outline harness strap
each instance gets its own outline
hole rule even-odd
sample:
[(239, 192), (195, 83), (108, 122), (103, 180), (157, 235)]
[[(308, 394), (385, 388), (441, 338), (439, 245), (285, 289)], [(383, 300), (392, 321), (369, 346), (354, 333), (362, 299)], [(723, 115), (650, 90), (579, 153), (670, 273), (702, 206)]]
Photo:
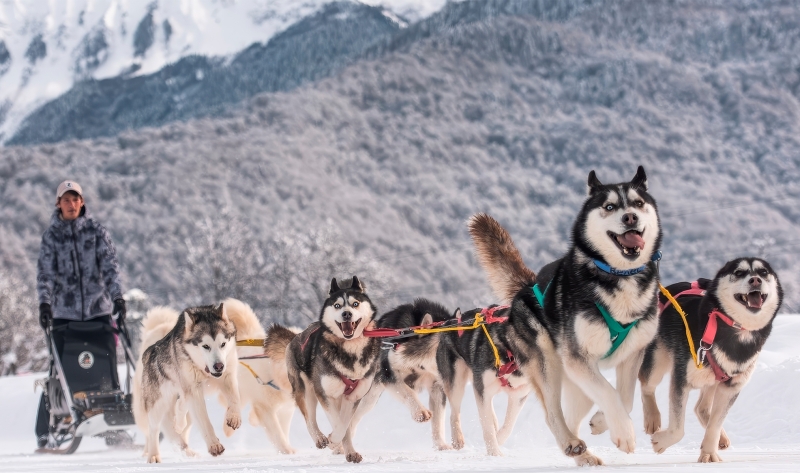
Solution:
[(608, 352), (604, 356), (603, 358), (607, 358), (611, 356), (624, 341), (632, 328), (636, 326), (639, 320), (636, 320), (626, 325), (621, 324), (609, 314), (609, 312), (600, 304), (596, 302), (595, 304), (603, 317), (608, 327), (612, 344)]
[[(647, 264), (632, 269), (624, 270), (617, 269), (602, 261), (597, 259), (592, 260), (596, 267), (602, 271), (612, 275), (626, 277), (635, 275), (640, 273), (647, 269)], [(657, 262), (661, 260), (662, 256), (661, 251), (656, 251), (651, 258), (651, 262)]]
[(497, 371), (497, 375), (503, 387), (511, 387), (510, 383), (506, 377), (506, 376), (516, 372), (519, 368), (513, 355), (511, 351), (507, 349), (507, 356), (509, 361), (499, 367)]
[(254, 377), (259, 384), (263, 386), (268, 386), (280, 391), (279, 387), (273, 383), (273, 380), (268, 381), (264, 382), (252, 368), (247, 364), (241, 361), (240, 360), (240, 364), (244, 366)]
[[(703, 369), (703, 364), (699, 357), (698, 353), (695, 351), (693, 339), (686, 314), (681, 307), (677, 300), (664, 286), (659, 283), (659, 288), (662, 293), (674, 307), (681, 317), (683, 321), (685, 329), (685, 332), (690, 352), (696, 367), (699, 369)], [(692, 282), (692, 287), (696, 287), (698, 281)], [(685, 291), (678, 294), (679, 297), (687, 292)], [(661, 313), (666, 309), (666, 305), (661, 309)]]
[(345, 385), (344, 395), (348, 395), (352, 393), (357, 387), (360, 381), (361, 380), (353, 380), (347, 377), (340, 373), (337, 374), (341, 380)]
[(671, 297), (677, 299), (681, 297), (686, 295), (701, 296), (701, 297), (706, 295), (706, 291), (700, 288), (698, 280), (691, 282), (691, 288), (680, 292), (673, 296), (669, 295), (668, 291), (662, 286), (659, 287), (663, 290), (661, 292), (667, 297), (667, 301), (663, 303), (659, 303), (659, 314), (663, 313), (663, 312), (669, 305), (673, 305)]
[(714, 373), (715, 379), (718, 382), (725, 382), (731, 379), (731, 378), (719, 365), (713, 356), (710, 351), (707, 354), (707, 358), (709, 365)]
[(236, 346), (253, 347), (263, 347), (265, 343), (266, 339), (244, 339), (242, 340), (237, 340)]
[(319, 326), (312, 331), (311, 331), (305, 341), (300, 345), (301, 352), (303, 352), (311, 337), (315, 332), (319, 330), (320, 327)]

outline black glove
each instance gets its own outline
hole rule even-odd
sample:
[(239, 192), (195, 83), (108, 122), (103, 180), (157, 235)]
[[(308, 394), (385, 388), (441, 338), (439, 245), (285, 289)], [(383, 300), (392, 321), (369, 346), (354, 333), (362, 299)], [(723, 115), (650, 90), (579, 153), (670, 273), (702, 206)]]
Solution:
[(117, 322), (124, 322), (126, 315), (126, 304), (124, 299), (117, 299), (114, 301), (113, 312), (115, 314), (117, 314)]
[(53, 314), (52, 313), (51, 305), (46, 303), (41, 303), (39, 309), (39, 321), (42, 328), (44, 329), (48, 326), (49, 322), (52, 318)]

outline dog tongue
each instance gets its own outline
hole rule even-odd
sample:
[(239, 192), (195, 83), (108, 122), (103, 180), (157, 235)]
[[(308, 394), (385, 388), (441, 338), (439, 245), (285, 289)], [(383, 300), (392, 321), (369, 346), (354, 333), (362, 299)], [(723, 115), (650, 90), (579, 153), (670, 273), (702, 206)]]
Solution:
[(762, 305), (762, 301), (761, 292), (757, 291), (754, 291), (747, 294), (748, 306), (752, 308), (758, 308), (760, 309)]
[(354, 330), (355, 330), (355, 326), (354, 322), (350, 321), (345, 321), (341, 323), (341, 328), (343, 333), (348, 336), (352, 334), (353, 334)]
[(617, 236), (617, 241), (623, 246), (627, 248), (635, 248), (644, 249), (645, 244), (643, 238), (639, 234), (634, 231), (630, 231)]

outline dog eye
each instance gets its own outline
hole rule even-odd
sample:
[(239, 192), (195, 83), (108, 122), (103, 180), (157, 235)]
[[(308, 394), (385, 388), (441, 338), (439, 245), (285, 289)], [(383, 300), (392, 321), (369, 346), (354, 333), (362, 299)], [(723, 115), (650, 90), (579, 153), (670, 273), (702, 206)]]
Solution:
[(334, 308), (336, 309), (340, 309), (341, 307), (341, 305), (337, 303), (335, 305), (334, 303)]
[(747, 274), (745, 271), (741, 270), (738, 270), (734, 272), (734, 276), (738, 278), (742, 278), (743, 277)]
[(759, 271), (758, 269), (758, 274), (762, 277), (766, 278), (768, 275), (768, 271), (764, 269), (760, 269)]
[(354, 308), (359, 306), (359, 304), (357, 301), (352, 303), (352, 307), (354, 307)]
[(223, 342), (221, 345), (221, 348), (225, 347), (226, 343), (227, 342)]
[(636, 207), (641, 208), (644, 206), (644, 201), (640, 200), (637, 200), (635, 203)]
[(206, 350), (210, 350), (210, 346), (206, 344), (202, 345), (202, 349), (203, 348)]
[(609, 211), (613, 211), (615, 207), (613, 204), (609, 204), (605, 206), (605, 210)]

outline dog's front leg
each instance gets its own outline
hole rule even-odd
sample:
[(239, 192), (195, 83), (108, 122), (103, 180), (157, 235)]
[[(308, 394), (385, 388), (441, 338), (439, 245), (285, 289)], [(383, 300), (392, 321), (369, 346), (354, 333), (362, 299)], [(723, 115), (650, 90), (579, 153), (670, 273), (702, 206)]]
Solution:
[(487, 383), (491, 386), (497, 383), (494, 373), (488, 371), (481, 373), (473, 373), (473, 387), (478, 410), (479, 418), (488, 455), (493, 456), (503, 456), (497, 436), (497, 422), (492, 403), (492, 399), (496, 393), (495, 389), (487, 389)]
[(203, 390), (202, 384), (193, 387), (189, 401), (190, 411), (196, 422), (198, 422), (200, 430), (208, 448), (209, 453), (213, 456), (221, 455), (225, 449), (215, 434), (210, 420), (208, 416)]
[(336, 444), (340, 444), (348, 431), (357, 407), (359, 403), (358, 400), (351, 400), (344, 396), (343, 395), (338, 411), (335, 409), (330, 410), (332, 415), (336, 411), (335, 420), (331, 419), (333, 426), (333, 431), (330, 436), (331, 443)]
[(714, 396), (710, 416), (707, 423), (706, 430), (701, 446), (701, 454), (698, 461), (702, 463), (714, 462), (718, 462), (722, 461), (718, 454), (718, 449), (722, 432), (723, 432), (722, 425), (731, 407), (737, 398), (741, 389), (744, 384), (732, 385), (728, 385), (724, 383), (720, 383), (717, 387)]
[[(702, 388), (695, 408), (695, 412), (701, 425), (705, 429), (707, 429), (713, 404), (714, 396), (716, 391), (717, 383), (709, 385)], [(722, 450), (727, 449), (730, 445), (730, 441), (723, 427), (720, 432), (719, 449)]]
[(684, 429), (686, 405), (690, 389), (686, 381), (686, 373), (679, 368), (674, 368), (670, 382), (670, 393), (669, 424), (667, 429), (656, 432), (651, 436), (651, 442), (656, 453), (662, 453), (669, 447), (681, 440), (684, 435)]
[[(617, 382), (616, 388), (628, 415), (632, 410), (637, 376), (644, 357), (644, 349), (637, 354), (633, 355), (619, 363), (616, 368)], [(605, 432), (608, 428), (603, 410), (599, 410), (591, 419), (589, 423), (591, 428), (592, 434), (596, 435)]]
[(497, 440), (500, 445), (503, 445), (510, 436), (512, 432), (518, 416), (524, 405), (528, 395), (529, 390), (520, 388), (518, 391), (513, 391), (508, 394), (508, 404), (503, 424), (497, 433)]
[(233, 369), (228, 372), (222, 384), (221, 393), (226, 402), (227, 406), (223, 429), (226, 436), (230, 437), (236, 429), (240, 427), (242, 422), (241, 418), (240, 399), (238, 385), (238, 377), (236, 376), (237, 370)]
[(570, 355), (564, 362), (566, 373), (572, 381), (580, 387), (604, 412), (611, 432), (611, 440), (622, 452), (631, 453), (635, 450), (635, 435), (633, 424), (617, 391), (601, 373), (595, 361)]
[(372, 386), (365, 396), (359, 401), (355, 413), (352, 418), (348, 430), (351, 436), (355, 436), (357, 427), (364, 415), (369, 412), (374, 408), (385, 388), (382, 384), (373, 382)]

